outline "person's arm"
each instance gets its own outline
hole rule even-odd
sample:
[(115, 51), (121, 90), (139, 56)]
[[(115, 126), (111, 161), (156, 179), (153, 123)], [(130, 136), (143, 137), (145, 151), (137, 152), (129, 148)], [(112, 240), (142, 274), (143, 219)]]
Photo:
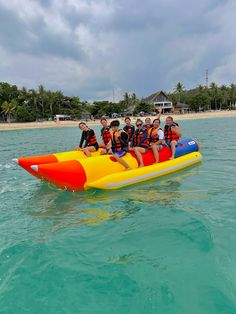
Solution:
[(175, 125), (177, 126), (172, 127), (172, 129), (179, 137), (183, 134), (181, 134), (181, 130), (179, 126)]
[(133, 133), (131, 140), (131, 144), (130, 147), (133, 148), (134, 146), (135, 137), (136, 135), (134, 131), (134, 135)]
[(132, 126), (132, 138), (135, 132), (135, 126)]
[(158, 130), (158, 134), (159, 140), (158, 139), (157, 144), (163, 144), (165, 142), (164, 139), (164, 134), (163, 130)]
[(148, 131), (146, 129), (145, 131), (141, 141), (139, 142), (137, 146), (141, 146), (146, 139), (147, 139), (148, 135)]
[(93, 129), (89, 130), (88, 136), (86, 140), (84, 148), (85, 147), (87, 147), (89, 143), (89, 142), (91, 139), (95, 134), (93, 130), (91, 130)]
[(162, 108), (161, 108), (158, 110), (157, 119), (160, 119), (161, 117), (162, 112)]
[(81, 139), (80, 142), (79, 147), (82, 148), (84, 140), (85, 140), (84, 131), (82, 131)]

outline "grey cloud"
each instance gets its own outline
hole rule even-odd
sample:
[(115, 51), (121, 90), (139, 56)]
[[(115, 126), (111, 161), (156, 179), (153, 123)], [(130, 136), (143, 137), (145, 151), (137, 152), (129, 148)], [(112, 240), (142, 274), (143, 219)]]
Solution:
[[(134, 0), (106, 1), (71, 0), (57, 1), (37, 1), (38, 13), (24, 21), (20, 15), (21, 11), (12, 4), (7, 6), (0, 0), (0, 47), (8, 56), (9, 63), (8, 71), (0, 66), (0, 80), (16, 80), (21, 85), (34, 86), (42, 82), (47, 87), (56, 89), (61, 88), (65, 93), (76, 94), (85, 99), (95, 99), (99, 97), (110, 97), (112, 88), (116, 88), (126, 91), (134, 91), (140, 96), (144, 96), (158, 89), (172, 90), (177, 81), (182, 81), (186, 87), (191, 87), (204, 82), (204, 69), (209, 68), (210, 78), (219, 80), (223, 76), (228, 84), (226, 70), (230, 79), (235, 81), (236, 75), (232, 68), (236, 47), (234, 36), (236, 22), (236, 4), (234, 0), (201, 0), (197, 2), (185, 0), (178, 1), (170, 0), (148, 0), (144, 2), (138, 2)], [(34, 71), (27, 71), (28, 63)]]

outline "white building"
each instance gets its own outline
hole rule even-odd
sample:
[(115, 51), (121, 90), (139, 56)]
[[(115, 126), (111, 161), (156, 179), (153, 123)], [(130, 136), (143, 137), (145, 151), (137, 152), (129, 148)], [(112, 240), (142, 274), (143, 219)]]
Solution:
[(154, 105), (154, 110), (157, 111), (159, 110), (157, 109), (162, 109), (162, 112), (169, 112), (173, 111), (173, 104), (172, 102), (167, 95), (167, 94), (162, 91), (159, 91), (151, 95), (143, 100)]

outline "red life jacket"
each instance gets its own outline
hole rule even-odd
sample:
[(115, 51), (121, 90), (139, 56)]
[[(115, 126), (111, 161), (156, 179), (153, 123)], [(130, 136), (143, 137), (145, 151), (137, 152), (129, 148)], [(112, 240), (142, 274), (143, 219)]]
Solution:
[(140, 146), (139, 144), (142, 140), (147, 130), (143, 126), (143, 128), (139, 130), (137, 129), (134, 134), (133, 143), (134, 148), (135, 146), (139, 146), (145, 148), (147, 148), (149, 143), (148, 142), (148, 136)]
[(129, 136), (129, 140), (130, 142), (132, 138), (135, 130), (135, 127), (132, 125), (125, 125), (123, 129), (128, 135)]
[(101, 134), (104, 144), (106, 145), (110, 142), (111, 138), (110, 128), (108, 127), (103, 127), (101, 130)]
[[(96, 136), (94, 131), (94, 135), (89, 139), (91, 140), (89, 140), (87, 145), (89, 146), (93, 146), (98, 143), (97, 142)], [(90, 136), (89, 131), (93, 130), (91, 129), (87, 129), (89, 130), (85, 132), (85, 137), (86, 141), (88, 140), (89, 136)]]
[(180, 136), (175, 133), (172, 129), (172, 127), (178, 126), (178, 124), (177, 123), (173, 123), (171, 126), (165, 125), (164, 130), (164, 136), (166, 141), (169, 142), (174, 141), (178, 141), (180, 138)]
[[(112, 145), (112, 150), (116, 152), (122, 150), (127, 150), (128, 140), (128, 134), (123, 130), (121, 129), (117, 131), (112, 133), (111, 137)], [(123, 134), (123, 139), (122, 138), (121, 134)], [(124, 136), (125, 133), (126, 136)]]
[(149, 138), (149, 144), (154, 144), (159, 141), (159, 137), (158, 132), (160, 129), (159, 127), (159, 129), (152, 127), (153, 128), (149, 129), (148, 133), (149, 135), (148, 140)]

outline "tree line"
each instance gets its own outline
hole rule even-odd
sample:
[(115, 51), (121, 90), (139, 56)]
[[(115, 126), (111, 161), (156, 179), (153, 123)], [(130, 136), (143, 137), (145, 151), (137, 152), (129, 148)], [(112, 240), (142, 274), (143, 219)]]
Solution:
[[(0, 121), (7, 121), (28, 122), (52, 119), (57, 114), (68, 115), (75, 119), (79, 119), (85, 116), (101, 117), (105, 115), (110, 117), (115, 113), (122, 115), (130, 115), (142, 112), (150, 113), (154, 111), (154, 106), (143, 99), (138, 99), (135, 93), (125, 93), (122, 100), (117, 103), (106, 101), (96, 101), (90, 104), (86, 101), (81, 101), (79, 97), (66, 96), (60, 91), (51, 91), (46, 89), (41, 85), (36, 89), (19, 88), (15, 85), (4, 82), (0, 82)], [(176, 86), (174, 91), (168, 94), (174, 105), (178, 103), (186, 103), (189, 107), (190, 111), (219, 110), (224, 109), (235, 109), (236, 97), (236, 85), (232, 84), (229, 86), (224, 85), (218, 86), (214, 82), (207, 88), (200, 85), (194, 89), (186, 90), (180, 81)]]
[(194, 89), (186, 90), (182, 83), (178, 82), (175, 89), (173, 93), (169, 94), (169, 95), (172, 100), (174, 104), (179, 102), (180, 103), (184, 103), (188, 105), (190, 110), (195, 112), (199, 111), (212, 110), (224, 110), (228, 109), (230, 110), (235, 109), (236, 99), (236, 84), (231, 84), (230, 86), (222, 85), (218, 87), (216, 83), (212, 82), (209, 87), (207, 87), (200, 85)]

